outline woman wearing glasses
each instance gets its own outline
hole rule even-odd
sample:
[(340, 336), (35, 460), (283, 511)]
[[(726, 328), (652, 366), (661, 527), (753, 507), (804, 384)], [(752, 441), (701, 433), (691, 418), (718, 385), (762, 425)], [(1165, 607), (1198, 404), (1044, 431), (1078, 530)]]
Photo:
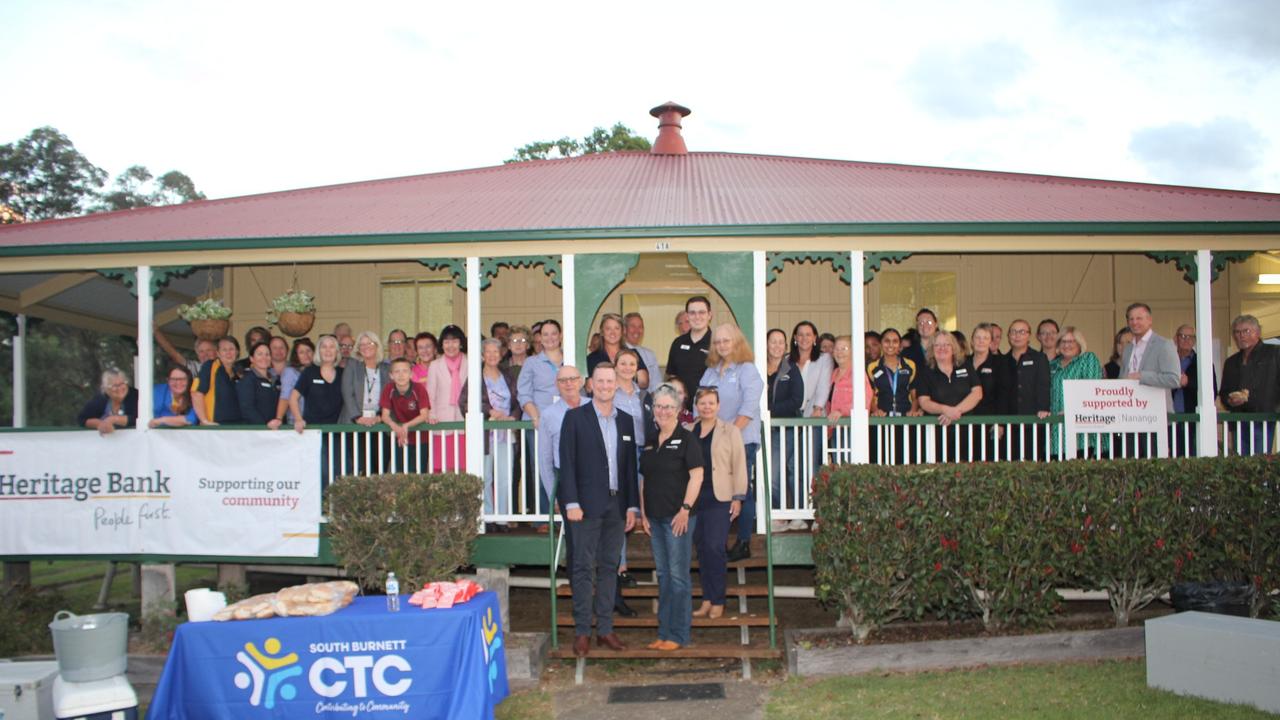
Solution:
[(153, 393), (153, 418), (149, 423), (149, 427), (179, 427), (198, 424), (198, 421), (190, 395), (192, 375), (189, 369), (184, 366), (175, 365), (168, 370), (166, 382), (155, 385)]
[[(690, 571), (693, 533), (697, 522), (692, 516), (695, 502), (699, 502), (703, 480), (704, 459), (701, 447), (694, 433), (678, 424), (680, 397), (671, 385), (662, 385), (654, 392), (654, 413), (657, 431), (642, 452), (639, 464), (643, 478), (641, 504), (642, 528), (650, 537), (659, 587), (658, 610), (658, 639), (649, 645), (650, 649), (672, 651), (689, 644), (691, 623), (691, 588)], [(721, 553), (726, 538), (721, 534)]]
[(717, 388), (719, 392), (719, 417), (737, 427), (741, 434), (746, 454), (747, 487), (742, 517), (737, 530), (738, 542), (729, 552), (729, 560), (734, 561), (750, 558), (750, 540), (755, 522), (753, 485), (754, 479), (755, 456), (761, 441), (760, 414), (760, 402), (764, 389), (764, 382), (754, 363), (754, 356), (741, 331), (736, 325), (725, 323), (715, 328), (712, 334), (711, 350), (707, 358), (707, 369), (701, 379), (700, 388)]

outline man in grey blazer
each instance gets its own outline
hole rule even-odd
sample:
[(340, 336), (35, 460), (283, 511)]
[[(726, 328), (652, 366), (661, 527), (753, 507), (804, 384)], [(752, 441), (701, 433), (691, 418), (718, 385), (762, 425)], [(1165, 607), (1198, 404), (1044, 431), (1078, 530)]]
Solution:
[[(1127, 324), (1135, 339), (1124, 347), (1121, 365), (1122, 378), (1138, 380), (1142, 385), (1164, 388), (1166, 397), (1166, 412), (1172, 412), (1172, 391), (1181, 385), (1181, 366), (1175, 345), (1171, 340), (1158, 335), (1152, 330), (1153, 320), (1150, 307), (1144, 303), (1138, 302), (1130, 305), (1126, 311)], [(1140, 442), (1137, 454), (1142, 456), (1152, 455), (1149, 438), (1147, 442)], [(1135, 454), (1130, 451), (1126, 453), (1129, 457)]]

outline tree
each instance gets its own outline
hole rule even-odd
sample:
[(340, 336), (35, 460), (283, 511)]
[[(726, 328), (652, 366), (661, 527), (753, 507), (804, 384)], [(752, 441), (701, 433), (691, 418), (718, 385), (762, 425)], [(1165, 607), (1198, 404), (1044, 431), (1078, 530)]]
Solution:
[(106, 174), (77, 150), (69, 138), (54, 128), (46, 126), (34, 130), (26, 137), (18, 141), (0, 146), (0, 204), (7, 206), (26, 222), (82, 214), (98, 196), (98, 190), (105, 182)]
[(145, 207), (170, 205), (205, 199), (205, 195), (196, 189), (193, 181), (185, 174), (175, 170), (155, 178), (145, 166), (135, 165), (125, 170), (115, 179), (112, 190), (101, 195), (100, 203), (93, 207), (93, 211), (111, 211)]
[(515, 156), (503, 162), (510, 163), (546, 159), (554, 157), (569, 157), (604, 152), (627, 151), (638, 151), (647, 152), (652, 148), (649, 139), (635, 135), (631, 129), (619, 122), (607, 130), (602, 127), (597, 127), (580, 141), (565, 136), (557, 140), (533, 142), (515, 150)]

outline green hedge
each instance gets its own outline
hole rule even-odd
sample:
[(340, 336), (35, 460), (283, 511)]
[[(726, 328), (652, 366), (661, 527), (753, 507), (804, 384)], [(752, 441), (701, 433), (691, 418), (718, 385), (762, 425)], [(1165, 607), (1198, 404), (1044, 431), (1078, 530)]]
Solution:
[(366, 589), (382, 589), (387, 571), (396, 571), (403, 592), (410, 592), (428, 582), (454, 579), (457, 569), (468, 564), (471, 546), (477, 534), (480, 511), (481, 480), (473, 475), (457, 474), (414, 475), (410, 474), (382, 475), (340, 478), (328, 488), (328, 530), (334, 554), (352, 577)]
[(920, 618), (928, 609), (965, 607), (991, 630), (1006, 625), (1050, 625), (1061, 600), (1053, 588), (1065, 586), (1108, 590), (1117, 626), (1126, 626), (1131, 615), (1181, 580), (1248, 579), (1255, 585), (1254, 615), (1260, 612), (1269, 593), (1280, 588), (1280, 464), (1276, 456), (1219, 459), (1082, 461), (1062, 463), (999, 463), (894, 467), (855, 465), (822, 468), (813, 486), (816, 527), (814, 554), (819, 599), (838, 605), (859, 643), (880, 626), (900, 618)]

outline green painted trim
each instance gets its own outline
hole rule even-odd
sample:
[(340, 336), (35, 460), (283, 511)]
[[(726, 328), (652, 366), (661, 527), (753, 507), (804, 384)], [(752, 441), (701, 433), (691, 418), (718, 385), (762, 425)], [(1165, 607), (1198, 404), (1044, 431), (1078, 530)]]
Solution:
[(179, 240), (145, 241), (119, 241), (101, 244), (79, 243), (60, 245), (13, 245), (0, 247), (0, 257), (22, 257), (133, 253), (347, 246), (352, 245), (389, 245), (603, 239), (640, 239), (674, 237), (791, 237), (888, 235), (892, 236), (1037, 235), (1280, 235), (1280, 221), (1172, 222), (1148, 222), (941, 222), (726, 225), (655, 227), (563, 228), (532, 230), (510, 230), (315, 236), (224, 238), (209, 237)]
[(786, 533), (778, 535), (770, 535), (771, 565), (790, 565), (813, 566), (812, 550), (813, 546), (813, 537), (811, 533)]
[(734, 316), (736, 323), (746, 337), (749, 346), (753, 344), (754, 318), (754, 284), (744, 280), (753, 276), (753, 258), (751, 252), (689, 252), (688, 256), (689, 262), (699, 273), (725, 300)]
[(481, 289), (487, 289), (491, 283), (491, 278), (496, 277), (501, 267), (534, 267), (539, 265), (543, 266), (545, 274), (551, 277), (553, 285), (562, 288), (562, 273), (560, 255), (544, 255), (537, 256), (486, 257), (481, 259)]
[(868, 285), (880, 270), (883, 263), (901, 263), (913, 254), (909, 252), (869, 252), (864, 254), (863, 283)]
[(626, 276), (639, 260), (639, 253), (608, 253), (604, 254), (584, 254), (575, 256), (575, 296), (574, 300), (576, 328), (575, 353), (579, 367), (585, 371), (586, 349), (593, 330), (591, 324), (607, 296), (625, 280)]
[(546, 537), (537, 535), (484, 534), (477, 537), (472, 545), (471, 560), (472, 564), (482, 567), (505, 567), (516, 565), (543, 566), (547, 561)]

